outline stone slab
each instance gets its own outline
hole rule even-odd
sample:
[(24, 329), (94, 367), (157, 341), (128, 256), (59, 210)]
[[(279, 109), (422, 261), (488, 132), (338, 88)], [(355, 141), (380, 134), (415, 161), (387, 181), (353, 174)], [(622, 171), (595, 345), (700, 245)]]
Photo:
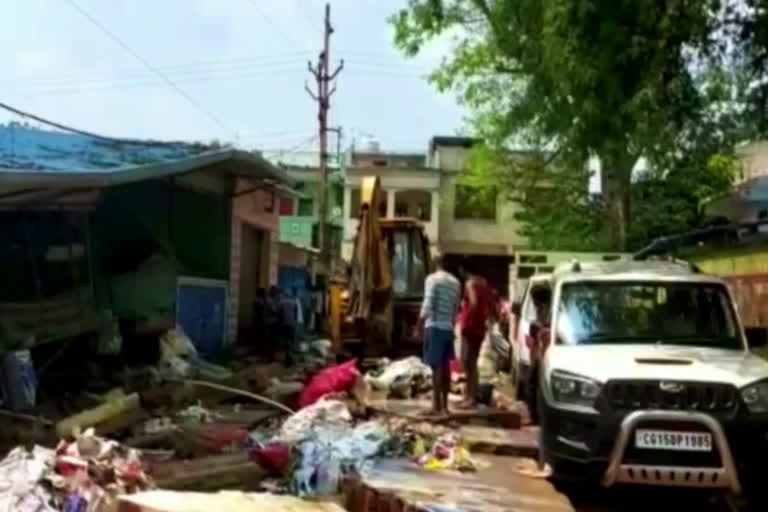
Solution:
[(477, 457), (482, 467), (477, 472), (461, 473), (452, 471), (436, 472), (426, 471), (408, 460), (394, 459), (384, 459), (377, 462), (373, 469), (357, 479), (345, 483), (345, 504), (348, 512), (368, 512), (372, 511), (401, 512), (434, 511), (445, 512), (574, 512), (571, 502), (546, 480), (522, 476), (515, 471), (515, 466), (521, 460), (510, 457), (482, 456)]

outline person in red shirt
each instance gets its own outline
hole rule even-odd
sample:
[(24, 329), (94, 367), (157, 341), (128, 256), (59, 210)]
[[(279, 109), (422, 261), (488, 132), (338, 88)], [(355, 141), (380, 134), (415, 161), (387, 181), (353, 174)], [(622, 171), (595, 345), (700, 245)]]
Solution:
[(478, 361), (481, 346), (486, 336), (489, 322), (493, 313), (493, 307), (492, 292), (485, 278), (475, 273), (472, 269), (465, 266), (463, 270), (466, 277), (464, 289), (464, 295), (459, 316), (459, 323), (461, 335), (461, 358), (466, 376), (466, 384), (464, 401), (460, 404), (461, 408), (467, 409), (476, 408), (479, 384)]

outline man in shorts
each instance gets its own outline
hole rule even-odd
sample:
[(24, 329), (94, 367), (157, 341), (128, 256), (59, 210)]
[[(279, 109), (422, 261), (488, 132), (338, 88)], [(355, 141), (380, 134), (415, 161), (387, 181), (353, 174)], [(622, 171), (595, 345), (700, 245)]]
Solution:
[(456, 278), (444, 269), (441, 256), (436, 256), (433, 261), (435, 271), (428, 276), (425, 281), (425, 292), (418, 324), (419, 331), (423, 332), (424, 346), (424, 362), (432, 368), (433, 390), (433, 408), (431, 414), (445, 414), (448, 410), (448, 396), (450, 388), (450, 362), (455, 358), (454, 351), (454, 323), (458, 309), (461, 291), (460, 283)]

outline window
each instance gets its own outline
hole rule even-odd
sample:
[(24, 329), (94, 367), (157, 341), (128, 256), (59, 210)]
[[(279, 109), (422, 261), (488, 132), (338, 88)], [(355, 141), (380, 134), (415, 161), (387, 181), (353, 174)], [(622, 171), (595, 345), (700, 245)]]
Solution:
[(410, 297), (418, 295), (423, 292), (424, 281), (427, 273), (427, 261), (425, 260), (428, 249), (422, 236), (417, 230), (401, 231), (392, 233), (387, 241), (389, 254), (392, 264), (392, 278), (394, 295), (401, 297)]
[(532, 266), (518, 266), (517, 271), (517, 278), (522, 279), (526, 279), (530, 277), (535, 274), (536, 268)]
[(432, 196), (430, 191), (422, 190), (399, 190), (395, 192), (395, 213), (396, 217), (406, 217), (415, 218), (428, 223), (431, 219), (431, 206)]
[(569, 344), (632, 343), (647, 343), (700, 346), (733, 349), (743, 349), (731, 305), (724, 287), (720, 285), (701, 283), (621, 282), (581, 282), (563, 285), (558, 310), (557, 334), (559, 343)]
[(549, 324), (549, 314), (551, 302), (551, 290), (548, 284), (544, 285), (540, 284), (532, 284), (523, 308), (522, 316), (524, 320), (530, 323), (537, 322), (541, 322)]
[(297, 216), (314, 216), (314, 200), (310, 198), (301, 198), (298, 203)]
[(279, 216), (292, 216), (294, 212), (293, 209), (294, 205), (294, 201), (293, 197), (281, 197), (279, 203)]
[(520, 256), (520, 264), (531, 263), (547, 263), (547, 257), (545, 254), (541, 254), (535, 255), (528, 254)]
[(494, 189), (482, 189), (475, 187), (464, 185), (456, 185), (455, 192), (455, 198), (454, 217), (457, 219), (471, 219), (492, 220), (496, 220), (497, 196), (497, 191)]

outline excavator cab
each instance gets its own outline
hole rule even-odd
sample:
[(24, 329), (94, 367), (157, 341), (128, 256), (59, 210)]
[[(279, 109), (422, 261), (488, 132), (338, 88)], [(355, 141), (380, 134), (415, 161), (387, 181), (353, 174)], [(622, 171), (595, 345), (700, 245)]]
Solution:
[(381, 200), (380, 182), (378, 177), (365, 177), (362, 182), (359, 224), (345, 282), (335, 282), (331, 290), (331, 331), (335, 347), (339, 350), (346, 348), (359, 355), (381, 355), (395, 352), (418, 353), (420, 343), (414, 332), (424, 291), (424, 280), (429, 271), (430, 261), (429, 243), (420, 220), (406, 218), (380, 219), (378, 206)]

